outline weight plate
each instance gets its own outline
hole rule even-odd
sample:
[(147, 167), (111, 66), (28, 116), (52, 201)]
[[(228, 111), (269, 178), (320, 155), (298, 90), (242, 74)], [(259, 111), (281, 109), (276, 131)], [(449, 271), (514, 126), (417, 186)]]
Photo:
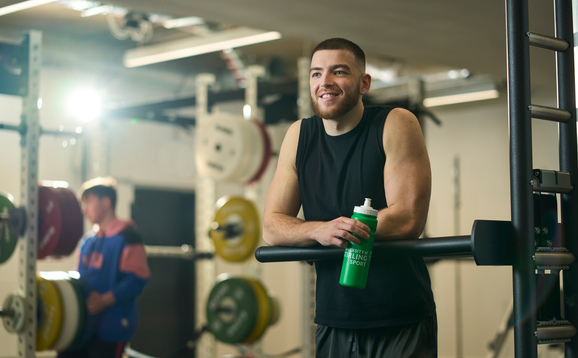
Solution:
[(55, 283), (42, 277), (37, 275), (38, 304), (37, 311), (37, 338), (36, 347), (37, 351), (47, 350), (54, 345), (60, 334), (62, 326), (63, 316), (63, 306), (59, 291)]
[(14, 313), (10, 316), (3, 316), (2, 318), (4, 327), (9, 333), (13, 333), (17, 334), (21, 333), (24, 329), (26, 321), (26, 316), (25, 301), (22, 297), (15, 294), (7, 296), (3, 304), (2, 309), (4, 311), (11, 311)]
[(210, 292), (206, 307), (206, 313), (208, 328), (217, 340), (226, 343), (233, 344), (245, 341), (253, 331), (257, 322), (259, 313), (258, 302), (258, 298), (251, 284), (245, 279), (230, 276), (226, 274), (222, 274), (217, 277), (217, 282)]
[(15, 209), (13, 197), (7, 193), (0, 192), (0, 215), (6, 219), (0, 220), (0, 264), (4, 263), (10, 258), (14, 251), (16, 247), (18, 240), (18, 235), (15, 235), (10, 232), (8, 217), (13, 210)]
[(79, 241), (83, 234), (83, 215), (78, 201), (74, 193), (70, 190), (66, 188), (56, 188), (55, 191), (61, 204), (62, 224), (62, 228), (60, 237), (56, 246), (50, 255), (53, 256), (68, 256), (74, 251)]
[(50, 255), (57, 246), (62, 230), (62, 225), (61, 200), (56, 192), (55, 188), (40, 185), (38, 194), (39, 196), (39, 204), (38, 249), (38, 259), (42, 259)]
[(90, 288), (88, 285), (81, 277), (77, 278), (72, 273), (70, 274), (72, 281), (80, 292), (82, 296), (80, 300), (81, 313), (84, 317), (83, 323), (79, 331), (72, 344), (70, 345), (69, 350), (73, 350), (78, 349), (86, 345), (86, 344), (93, 335), (96, 328), (97, 320), (98, 315), (90, 315), (86, 310), (85, 302), (90, 292)]
[(237, 169), (229, 179), (228, 181), (242, 184), (250, 182), (259, 170), (262, 164), (265, 148), (262, 134), (258, 126), (257, 121), (253, 120), (242, 120), (242, 127), (244, 150), (242, 162), (237, 163)]
[(63, 272), (64, 278), (53, 280), (60, 292), (63, 305), (63, 317), (62, 328), (59, 337), (51, 348), (52, 350), (60, 351), (64, 350), (70, 346), (76, 336), (77, 331), (80, 323), (80, 315), (76, 292), (72, 284), (68, 279), (68, 275)]
[(217, 201), (217, 209), (210, 232), (210, 236), (214, 243), (216, 254), (226, 261), (237, 262), (243, 261), (252, 256), (257, 246), (260, 239), (261, 233), (259, 214), (254, 204), (250, 201), (242, 197), (236, 196), (224, 197)]
[(76, 333), (72, 342), (68, 345), (71, 346), (76, 342), (79, 341), (83, 333), (83, 329), (85, 324), (86, 317), (86, 313), (85, 298), (82, 292), (79, 281), (79, 276), (78, 272), (74, 271), (69, 271), (68, 274), (70, 283), (74, 291), (76, 299), (76, 304), (78, 308), (78, 312), (79, 316), (78, 319), (78, 323)]
[(271, 302), (263, 285), (258, 281), (254, 279), (250, 278), (245, 278), (251, 285), (255, 293), (257, 298), (258, 310), (258, 317), (255, 325), (251, 333), (242, 343), (250, 343), (254, 342), (260, 338), (266, 330), (268, 326), (271, 319)]
[(227, 114), (220, 114), (204, 122), (197, 130), (195, 146), (195, 159), (198, 172), (202, 175), (218, 181), (226, 181), (246, 184), (258, 173), (262, 166), (264, 154), (266, 150), (265, 141), (258, 125), (255, 120), (246, 120), (241, 117)]
[(272, 142), (266, 127), (262, 121), (254, 120), (255, 124), (258, 128), (261, 135), (263, 139), (263, 158), (261, 164), (259, 168), (255, 174), (249, 182), (255, 182), (259, 180), (265, 172), (270, 162), (271, 157), (272, 153)]

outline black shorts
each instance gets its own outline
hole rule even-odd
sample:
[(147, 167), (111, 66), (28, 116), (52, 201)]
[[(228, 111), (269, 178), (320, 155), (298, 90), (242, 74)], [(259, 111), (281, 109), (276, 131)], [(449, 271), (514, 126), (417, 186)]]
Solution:
[(384, 357), (407, 358), (411, 357), (426, 358), (437, 358), (437, 318), (433, 314), (422, 321), (407, 325), (383, 327), (368, 329), (343, 329), (318, 325), (316, 335), (316, 358), (377, 358)]

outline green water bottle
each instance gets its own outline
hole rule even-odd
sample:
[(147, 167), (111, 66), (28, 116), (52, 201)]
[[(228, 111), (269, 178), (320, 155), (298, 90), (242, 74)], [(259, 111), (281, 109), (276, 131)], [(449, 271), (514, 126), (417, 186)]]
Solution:
[(370, 227), (370, 235), (368, 239), (362, 239), (359, 245), (349, 242), (348, 246), (345, 250), (340, 279), (339, 283), (344, 286), (359, 288), (364, 289), (366, 285), (374, 240), (374, 235), (377, 225), (377, 215), (378, 211), (372, 208), (370, 198), (365, 198), (364, 206), (355, 206), (352, 218), (364, 223)]

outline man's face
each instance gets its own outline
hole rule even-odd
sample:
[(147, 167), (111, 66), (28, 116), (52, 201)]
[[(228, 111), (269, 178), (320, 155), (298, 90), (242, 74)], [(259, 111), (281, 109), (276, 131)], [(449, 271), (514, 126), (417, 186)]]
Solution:
[(86, 218), (92, 223), (99, 224), (104, 217), (106, 212), (110, 209), (110, 199), (105, 197), (101, 198), (94, 194), (90, 193), (82, 197), (82, 206), (81, 204), (82, 211)]
[(345, 50), (320, 50), (315, 53), (312, 58), (310, 74), (310, 82), (311, 100), (314, 112), (318, 116), (325, 119), (338, 119), (351, 111), (354, 107), (360, 103), (362, 87), (362, 80), (364, 75), (357, 64), (353, 53)]

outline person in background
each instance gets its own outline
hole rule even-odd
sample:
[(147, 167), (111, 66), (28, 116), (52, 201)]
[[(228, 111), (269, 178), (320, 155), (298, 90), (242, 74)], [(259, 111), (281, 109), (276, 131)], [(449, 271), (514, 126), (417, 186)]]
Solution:
[(138, 317), (137, 301), (150, 276), (145, 250), (141, 236), (132, 222), (117, 218), (115, 211), (117, 197), (115, 180), (109, 177), (92, 179), (83, 184), (80, 191), (80, 197), (82, 212), (89, 221), (94, 224), (93, 229), (84, 236), (80, 243), (77, 269), (81, 279), (88, 288), (89, 292), (86, 302), (87, 313), (94, 324), (94, 333), (82, 347), (76, 347), (58, 354), (58, 358), (120, 358), (126, 345), (132, 337), (137, 327)]
[[(347, 247), (349, 241), (357, 244), (369, 237), (369, 226), (350, 218), (355, 206), (363, 205), (364, 198), (371, 198), (373, 208), (379, 210), (375, 240), (418, 238), (425, 228), (431, 192), (431, 170), (422, 132), (417, 118), (408, 110), (386, 106), (363, 106), (362, 97), (370, 90), (371, 76), (365, 73), (365, 54), (359, 46), (347, 39), (333, 38), (321, 42), (312, 52), (310, 72), (310, 93), (315, 116), (294, 122), (288, 130), (281, 147), (276, 171), (266, 197), (263, 220), (263, 238), (269, 245), (306, 246), (315, 245)], [(429, 274), (423, 258), (393, 255), (371, 258), (367, 287), (362, 289), (340, 286), (339, 281), (343, 259), (316, 261), (316, 357), (437, 357), (437, 328), (436, 311)], [(297, 218), (301, 207), (305, 218)]]

